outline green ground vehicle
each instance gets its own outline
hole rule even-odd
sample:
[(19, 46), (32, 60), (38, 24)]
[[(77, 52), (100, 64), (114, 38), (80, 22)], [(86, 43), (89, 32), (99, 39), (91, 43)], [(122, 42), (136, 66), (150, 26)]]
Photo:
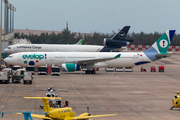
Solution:
[(24, 76), (24, 72), (27, 70), (23, 69), (17, 69), (18, 72), (19, 70), (21, 74), (21, 78), (25, 77)]

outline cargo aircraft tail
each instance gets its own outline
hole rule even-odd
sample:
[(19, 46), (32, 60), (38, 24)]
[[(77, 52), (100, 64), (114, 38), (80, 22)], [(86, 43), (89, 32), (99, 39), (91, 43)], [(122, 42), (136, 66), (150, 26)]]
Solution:
[(75, 44), (78, 45), (82, 45), (83, 39), (81, 39)]

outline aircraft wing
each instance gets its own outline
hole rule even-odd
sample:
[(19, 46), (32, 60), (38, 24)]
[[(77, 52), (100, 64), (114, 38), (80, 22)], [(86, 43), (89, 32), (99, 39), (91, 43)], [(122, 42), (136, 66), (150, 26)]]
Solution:
[(110, 58), (106, 58), (94, 59), (88, 60), (76, 61), (66, 62), (69, 63), (74, 63), (80, 65), (93, 64), (98, 63), (96, 62), (101, 62), (115, 59), (120, 58), (121, 54), (119, 54), (114, 57)]
[(128, 47), (120, 47), (122, 48), (114, 49), (111, 51), (116, 51), (121, 52), (128, 49), (126, 48)]
[(99, 115), (87, 116), (83, 116), (77, 117), (79, 116), (75, 117), (71, 117), (64, 119), (66, 120), (70, 120), (74, 119), (79, 120), (85, 120), (91, 118), (102, 117), (111, 116), (118, 115), (116, 114), (107, 114), (105, 115)]
[[(47, 117), (46, 117), (43, 115), (35, 114), (31, 114), (32, 117), (41, 118), (42, 119), (51, 120), (51, 118)], [(24, 115), (22, 113), (14, 113), (17, 114)]]

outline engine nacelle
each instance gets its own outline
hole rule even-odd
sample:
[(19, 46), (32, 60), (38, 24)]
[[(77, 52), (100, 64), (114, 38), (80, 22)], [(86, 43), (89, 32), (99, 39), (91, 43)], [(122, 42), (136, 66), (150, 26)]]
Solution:
[(104, 45), (109, 46), (111, 46), (116, 47), (129, 45), (129, 42), (126, 41), (114, 40), (107, 38), (105, 38), (104, 41)]
[(79, 65), (72, 63), (63, 63), (62, 66), (62, 70), (66, 72), (70, 72), (79, 71), (81, 70), (80, 65)]

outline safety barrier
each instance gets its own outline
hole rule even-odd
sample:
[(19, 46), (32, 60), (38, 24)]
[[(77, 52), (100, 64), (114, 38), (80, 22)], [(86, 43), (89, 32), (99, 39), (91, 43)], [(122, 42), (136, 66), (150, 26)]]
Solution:
[[(133, 51), (142, 51), (146, 50), (150, 47), (152, 46), (150, 45), (127, 45), (128, 50)], [(180, 51), (180, 46), (170, 46), (168, 50), (169, 51)]]

